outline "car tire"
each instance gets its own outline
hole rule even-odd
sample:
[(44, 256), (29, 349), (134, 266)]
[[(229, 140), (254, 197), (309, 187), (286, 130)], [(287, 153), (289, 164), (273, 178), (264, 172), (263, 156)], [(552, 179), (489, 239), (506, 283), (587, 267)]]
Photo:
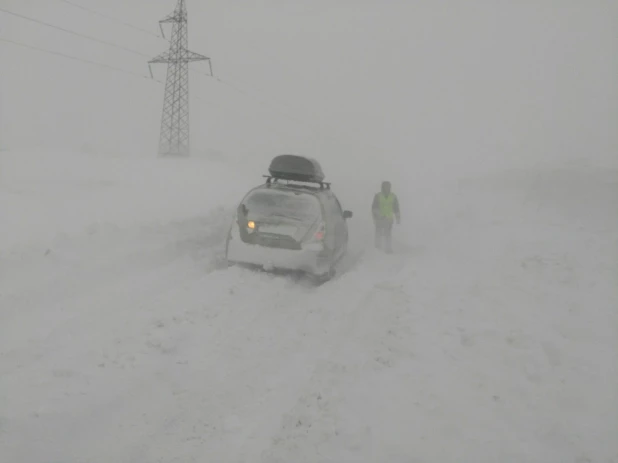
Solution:
[(331, 280), (335, 277), (336, 273), (334, 267), (331, 267), (326, 273), (318, 275), (312, 275), (312, 279), (314, 280), (316, 284), (320, 285), (325, 283)]

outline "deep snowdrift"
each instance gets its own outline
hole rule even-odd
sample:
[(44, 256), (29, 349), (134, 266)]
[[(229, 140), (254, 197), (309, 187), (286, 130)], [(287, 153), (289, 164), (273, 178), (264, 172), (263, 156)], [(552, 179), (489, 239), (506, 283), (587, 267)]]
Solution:
[[(618, 357), (615, 277), (618, 227), (617, 171), (583, 166), (516, 169), (441, 181), (397, 232), (398, 255), (384, 256), (371, 250), (371, 230), (361, 207), (371, 189), (361, 193), (341, 180), (338, 187), (356, 212), (352, 225), (353, 242), (343, 275), (318, 289), (288, 278), (217, 265), (232, 207), (248, 186), (260, 181), (258, 173), (202, 160), (131, 160), (3, 153), (0, 201), (3, 213), (0, 295), (0, 453), (4, 462), (187, 462), (192, 461), (473, 462), (618, 462), (615, 432), (618, 427)], [(423, 181), (419, 176), (403, 189), (402, 202), (421, 204), (414, 196)]]

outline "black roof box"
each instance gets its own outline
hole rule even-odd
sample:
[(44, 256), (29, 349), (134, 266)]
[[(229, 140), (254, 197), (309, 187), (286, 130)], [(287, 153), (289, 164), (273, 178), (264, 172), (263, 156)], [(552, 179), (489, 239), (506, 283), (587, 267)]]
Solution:
[(269, 169), (269, 173), (273, 178), (296, 181), (322, 183), (325, 176), (319, 163), (315, 160), (304, 156), (288, 154), (275, 156), (272, 160)]

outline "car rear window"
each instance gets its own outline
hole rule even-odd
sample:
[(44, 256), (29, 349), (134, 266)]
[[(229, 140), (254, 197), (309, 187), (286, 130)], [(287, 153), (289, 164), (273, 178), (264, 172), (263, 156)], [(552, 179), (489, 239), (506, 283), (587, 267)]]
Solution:
[(320, 205), (317, 199), (313, 195), (309, 194), (290, 191), (270, 190), (257, 190), (250, 195), (244, 202), (248, 210), (248, 215), (255, 218), (279, 217), (302, 221), (312, 221), (320, 216)]

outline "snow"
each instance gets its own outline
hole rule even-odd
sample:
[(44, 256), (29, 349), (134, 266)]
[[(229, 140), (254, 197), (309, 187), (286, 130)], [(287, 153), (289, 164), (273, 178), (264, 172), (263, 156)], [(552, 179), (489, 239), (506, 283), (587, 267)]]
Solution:
[[(141, 462), (529, 462), (618, 463), (618, 290), (618, 188), (615, 6), (598, 1), (579, 5), (471, 2), (466, 8), (425, 2), (389, 4), (374, 2), (236, 2), (189, 2), (190, 49), (211, 56), (216, 74), (284, 110), (285, 116), (229, 87), (191, 74), (192, 157), (160, 160), (156, 154), (163, 88), (156, 82), (0, 43), (3, 63), (0, 86), (0, 462), (54, 463)], [(239, 199), (262, 179), (273, 155), (291, 152), (317, 157), (345, 209), (351, 210), (349, 251), (335, 279), (319, 287), (297, 278), (225, 266), (221, 260), (226, 232)], [(154, 55), (164, 50), (165, 42), (60, 2), (6, 1), (3, 8)], [(145, 59), (1, 14), (2, 37), (100, 62), (147, 76)], [(395, 255), (375, 251), (369, 209), (374, 193), (384, 179), (391, 180), (402, 205), (402, 224), (394, 229)], [(157, 21), (170, 13), (174, 2), (73, 1), (157, 33)]]
[[(20, 212), (4, 231), (1, 290), (1, 446), (5, 461), (200, 461), (206, 458), (228, 461), (608, 461), (616, 458), (618, 356), (615, 278), (618, 171), (594, 168), (516, 169), (460, 179), (449, 186), (450, 207), (433, 216), (432, 230), (418, 216), (397, 230), (397, 255), (386, 256), (371, 249), (371, 230), (355, 234), (344, 271), (335, 280), (317, 288), (291, 278), (220, 266), (219, 258), (232, 211), (244, 188), (259, 180), (235, 168), (246, 186), (227, 181), (228, 167), (204, 160), (124, 160), (66, 156), (56, 174), (39, 154), (3, 153), (3, 170), (12, 181), (2, 187), (2, 202)], [(61, 217), (36, 236), (39, 246), (26, 246), (35, 235), (18, 236), (40, 217)], [(65, 221), (71, 212), (88, 203), (100, 205), (95, 215), (74, 214), (75, 221)], [(45, 183), (29, 166), (35, 164), (48, 174)]]
[(203, 214), (223, 203), (219, 192), (221, 183), (230, 183), (222, 193), (233, 201), (245, 193), (247, 182), (260, 180), (249, 170), (233, 165), (201, 159), (190, 162), (162, 159), (155, 162), (151, 159), (90, 154), (44, 153), (14, 153), (6, 152), (1, 155), (3, 195), (2, 199), (9, 223), (0, 230), (0, 239), (3, 247), (49, 244), (63, 234), (80, 233), (88, 227), (93, 234), (98, 228), (120, 227), (182, 219)]

